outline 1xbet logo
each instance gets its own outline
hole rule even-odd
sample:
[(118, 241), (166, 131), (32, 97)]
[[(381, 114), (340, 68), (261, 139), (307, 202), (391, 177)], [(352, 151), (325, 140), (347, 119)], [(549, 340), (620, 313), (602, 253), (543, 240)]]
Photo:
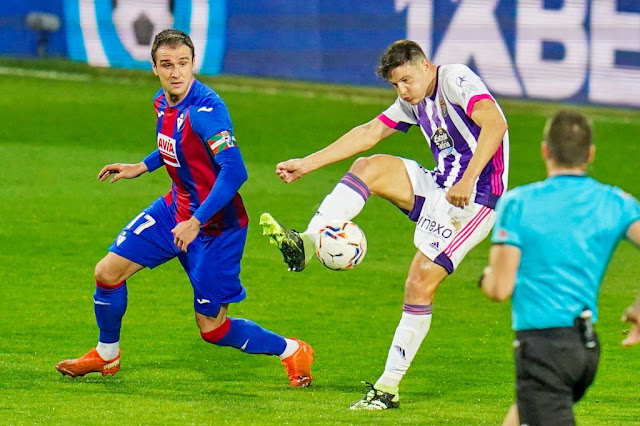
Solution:
[[(508, 0), (394, 0), (396, 12), (405, 12), (407, 16), (406, 38), (418, 42), (434, 63), (473, 63), (473, 68), (493, 93), (506, 96), (640, 106), (640, 74), (638, 55), (638, 36), (640, 29), (640, 13), (637, 0)], [(464, 81), (455, 81), (460, 89), (464, 88)], [(469, 92), (460, 92), (469, 97)]]

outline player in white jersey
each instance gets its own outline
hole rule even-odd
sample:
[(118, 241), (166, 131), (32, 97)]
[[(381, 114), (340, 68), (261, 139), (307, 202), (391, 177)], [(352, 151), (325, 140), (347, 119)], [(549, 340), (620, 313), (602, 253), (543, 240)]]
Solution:
[(426, 170), (415, 161), (390, 155), (376, 155), (358, 158), (335, 188), (324, 200), (303, 234), (280, 226), (267, 212), (261, 218), (264, 232), (281, 251), (290, 270), (301, 271), (313, 257), (318, 230), (333, 220), (351, 220), (361, 211), (371, 193), (386, 199), (404, 211), (416, 224), (414, 243), (418, 249), (411, 263), (405, 285), (405, 296), (402, 317), (394, 335), (383, 374), (369, 389), (364, 398), (352, 405), (351, 409), (380, 410), (399, 407), (399, 384), (430, 328), (433, 296), (440, 282), (453, 272), (467, 253), (488, 235), (494, 221), (494, 206), (507, 187), (508, 147), (507, 123), (499, 107), (479, 77), (464, 65), (436, 65), (429, 61), (416, 42), (401, 40), (390, 45), (381, 58), (378, 74), (394, 86), (398, 95), (396, 102), (380, 115), (369, 122), (356, 127), (325, 148), (301, 159), (292, 159), (278, 164), (275, 171), (287, 184), (314, 170), (365, 151), (399, 130), (405, 132), (413, 125), (419, 126), (427, 141), (437, 166), (433, 171)]

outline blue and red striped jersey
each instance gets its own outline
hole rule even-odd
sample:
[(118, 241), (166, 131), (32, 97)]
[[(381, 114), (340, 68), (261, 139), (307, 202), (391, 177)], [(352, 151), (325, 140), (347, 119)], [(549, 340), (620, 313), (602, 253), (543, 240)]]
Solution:
[[(164, 165), (172, 181), (172, 189), (163, 197), (168, 205), (173, 208), (178, 222), (191, 218), (209, 195), (221, 172), (221, 164), (215, 158), (222, 152), (228, 150), (238, 150), (234, 136), (232, 122), (226, 105), (216, 92), (196, 79), (185, 98), (178, 104), (173, 107), (169, 106), (164, 92), (161, 88), (154, 97), (154, 106), (157, 116), (157, 124), (156, 128), (158, 149), (144, 159), (150, 172)], [(195, 216), (203, 222), (202, 233), (216, 235), (227, 229), (248, 226), (248, 217), (241, 196), (236, 192), (227, 203), (209, 217)]]

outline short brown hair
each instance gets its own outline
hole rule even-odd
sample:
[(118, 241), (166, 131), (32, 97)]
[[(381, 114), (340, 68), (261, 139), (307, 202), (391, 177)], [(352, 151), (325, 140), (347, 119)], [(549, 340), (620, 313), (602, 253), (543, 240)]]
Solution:
[(188, 35), (182, 31), (174, 29), (165, 29), (156, 35), (153, 42), (151, 52), (152, 59), (155, 65), (155, 58), (156, 50), (163, 45), (167, 45), (171, 47), (176, 47), (183, 44), (190, 48), (193, 60), (195, 56), (194, 46), (192, 41)]
[(408, 40), (398, 40), (389, 46), (380, 58), (380, 63), (377, 69), (377, 75), (385, 80), (388, 80), (392, 71), (396, 68), (405, 64), (414, 62), (417, 60), (426, 59), (426, 56), (420, 46), (415, 42)]
[(544, 139), (549, 149), (551, 157), (554, 161), (560, 165), (573, 167), (584, 164), (588, 161), (589, 151), (592, 144), (592, 127), (588, 118), (580, 112), (575, 110), (561, 110), (552, 116), (546, 123), (544, 131)]

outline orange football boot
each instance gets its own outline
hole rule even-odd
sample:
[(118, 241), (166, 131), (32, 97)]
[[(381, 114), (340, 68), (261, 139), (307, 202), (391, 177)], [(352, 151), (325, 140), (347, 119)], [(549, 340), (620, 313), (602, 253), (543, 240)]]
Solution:
[(290, 383), (290, 387), (308, 387), (311, 383), (313, 379), (311, 372), (311, 365), (314, 360), (314, 350), (308, 344), (303, 341), (292, 338), (299, 342), (299, 348), (290, 356), (282, 360), (286, 370)]
[(115, 375), (120, 369), (120, 351), (118, 351), (118, 355), (113, 359), (109, 361), (103, 360), (94, 347), (89, 352), (80, 358), (62, 361), (57, 364), (56, 368), (61, 374), (73, 377), (83, 376), (88, 373), (97, 372), (102, 374), (103, 377), (109, 374)]

